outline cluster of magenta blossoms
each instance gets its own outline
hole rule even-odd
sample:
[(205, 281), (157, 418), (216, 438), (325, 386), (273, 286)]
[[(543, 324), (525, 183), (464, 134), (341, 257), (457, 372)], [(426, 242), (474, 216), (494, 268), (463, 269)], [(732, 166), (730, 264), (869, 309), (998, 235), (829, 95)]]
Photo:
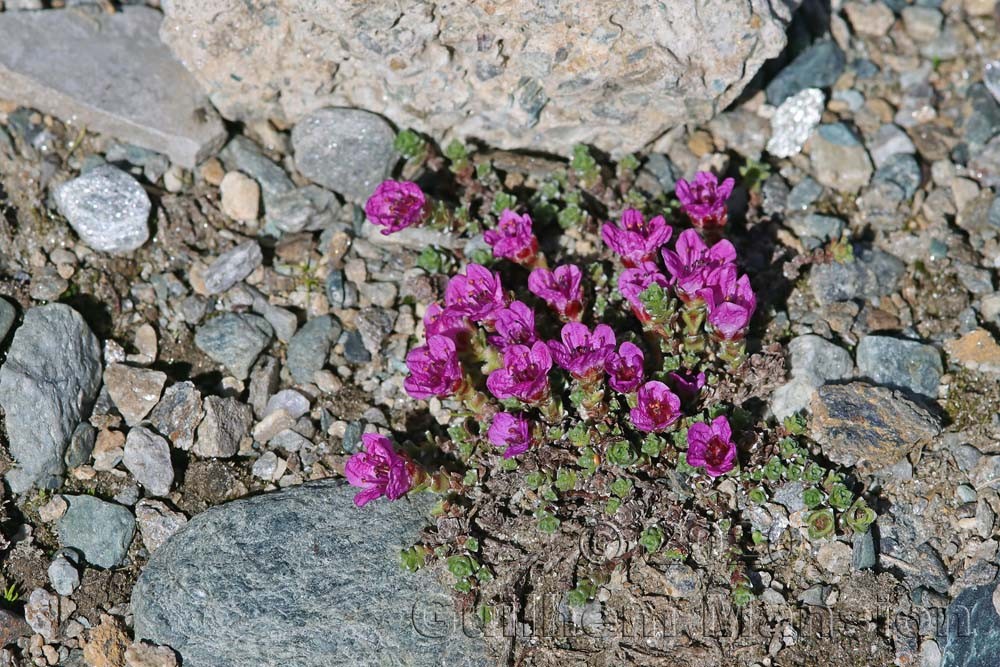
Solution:
[[(621, 260), (616, 294), (608, 297), (628, 304), (638, 321), (618, 317), (613, 327), (596, 308), (586, 271), (571, 262), (551, 267), (541, 252), (530, 215), (505, 209), (483, 236), (496, 261), (492, 267), (471, 263), (449, 279), (441, 302), (427, 305), (423, 321), (425, 340), (407, 354), (405, 390), (414, 399), (451, 401), (459, 420), (479, 424), (469, 436), (506, 459), (528, 456), (537, 448), (568, 443), (572, 434), (587, 433), (597, 459), (624, 459), (622, 444), (637, 451), (646, 441), (679, 442), (682, 462), (713, 479), (738, 467), (739, 455), (730, 422), (724, 414), (707, 421), (702, 398), (708, 368), (739, 365), (744, 357), (744, 339), (757, 303), (747, 277), (738, 272), (736, 250), (728, 240), (706, 241), (702, 230), (725, 225), (726, 201), (733, 186), (731, 179), (719, 184), (713, 175), (699, 173), (692, 182), (677, 184), (682, 210), (694, 226), (677, 233), (662, 215), (647, 219), (640, 210), (629, 209), (600, 229), (605, 245)], [(366, 448), (350, 460), (348, 479), (361, 488), (359, 504), (379, 496), (395, 499), (430, 477), (383, 440), (365, 439)], [(372, 221), (388, 232), (418, 223), (428, 206), (413, 184), (387, 182), (376, 191), (366, 209)], [(504, 283), (519, 275), (523, 284)]]

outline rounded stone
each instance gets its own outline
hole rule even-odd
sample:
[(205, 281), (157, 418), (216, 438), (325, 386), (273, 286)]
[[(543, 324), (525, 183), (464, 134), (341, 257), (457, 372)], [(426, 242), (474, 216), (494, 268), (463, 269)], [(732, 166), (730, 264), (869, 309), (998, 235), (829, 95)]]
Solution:
[(55, 199), (59, 212), (64, 216), (86, 245), (101, 252), (118, 253), (133, 251), (141, 247), (149, 238), (148, 220), (151, 209), (150, 199), (140, 183), (129, 174), (111, 165), (102, 165), (64, 184), (55, 191)]
[(291, 131), (297, 169), (305, 176), (317, 184), (339, 193), (351, 200), (364, 203), (379, 183), (389, 177), (398, 156), (393, 146), (395, 134), (391, 126), (380, 116), (360, 109), (337, 108), (324, 108), (313, 112), (301, 120)]
[(224, 177), (220, 185), (221, 205), (223, 212), (232, 219), (240, 221), (255, 221), (259, 214), (261, 189), (257, 182), (240, 172), (230, 171)]

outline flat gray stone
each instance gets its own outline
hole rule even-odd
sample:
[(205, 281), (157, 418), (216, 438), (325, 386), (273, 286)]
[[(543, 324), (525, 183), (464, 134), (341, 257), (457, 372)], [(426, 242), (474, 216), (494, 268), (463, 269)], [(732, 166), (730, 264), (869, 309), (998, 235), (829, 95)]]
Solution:
[(0, 87), (5, 98), (151, 150), (166, 154), (179, 165), (191, 168), (221, 145), (226, 132), (196, 81), (161, 42), (158, 35), (162, 15), (151, 8), (126, 6), (113, 14), (81, 8), (0, 14)]
[(149, 238), (148, 221), (151, 209), (151, 203), (147, 194), (137, 180), (129, 174), (111, 165), (102, 165), (60, 186), (55, 192), (55, 201), (58, 209), (87, 246), (102, 252), (117, 253), (129, 252), (140, 248)]
[(218, 256), (206, 269), (203, 277), (207, 293), (211, 295), (222, 293), (247, 277), (263, 262), (263, 256), (259, 243), (253, 240), (249, 240), (236, 246)]
[(6, 475), (13, 491), (20, 493), (36, 485), (52, 488), (58, 485), (65, 470), (64, 455), (73, 432), (88, 415), (101, 385), (101, 351), (99, 342), (83, 319), (75, 310), (63, 304), (51, 304), (30, 309), (25, 313), (23, 325), (16, 330), (5, 361), (0, 369), (0, 405), (5, 413), (5, 423), (10, 452), (18, 465)]
[(135, 532), (135, 520), (131, 512), (125, 507), (87, 495), (64, 495), (64, 499), (68, 502), (69, 506), (66, 512), (57, 522), (57, 530), (61, 545), (78, 550), (89, 564), (103, 568), (113, 567), (121, 563), (126, 554)]
[(340, 336), (342, 328), (337, 319), (328, 315), (310, 319), (292, 338), (288, 345), (286, 364), (295, 381), (303, 384), (312, 382), (314, 373), (324, 367), (331, 345)]
[(229, 171), (237, 170), (250, 176), (260, 184), (266, 208), (268, 207), (270, 198), (291, 191), (295, 186), (282, 167), (266, 156), (261, 148), (249, 138), (242, 135), (237, 135), (222, 149), (219, 156)]
[(395, 134), (391, 126), (380, 116), (360, 109), (338, 108), (323, 108), (313, 112), (297, 123), (291, 133), (297, 169), (307, 178), (324, 187), (344, 195), (347, 199), (363, 204), (379, 183), (390, 176), (392, 168), (399, 157), (393, 146)]
[(857, 345), (856, 354), (859, 373), (878, 383), (892, 387), (904, 389), (936, 399), (943, 368), (940, 352), (933, 346), (914, 341), (894, 338), (889, 336), (878, 336), (870, 335), (862, 338)]
[(215, 361), (221, 364), (238, 379), (246, 379), (255, 360), (271, 341), (273, 334), (273, 327), (261, 316), (249, 314), (224, 313), (208, 321), (196, 330), (195, 343), (198, 348)]
[(428, 493), (395, 502), (376, 501), (361, 509), (352, 506), (353, 489), (335, 481), (322, 481), (228, 503), (197, 515), (154, 552), (132, 592), (135, 637), (170, 646), (180, 654), (185, 667), (327, 667), (332, 664), (371, 667), (388, 665), (469, 667), (488, 664), (481, 641), (466, 636), (450, 599), (428, 570), (409, 574), (399, 566), (399, 551), (413, 545), (434, 500)]

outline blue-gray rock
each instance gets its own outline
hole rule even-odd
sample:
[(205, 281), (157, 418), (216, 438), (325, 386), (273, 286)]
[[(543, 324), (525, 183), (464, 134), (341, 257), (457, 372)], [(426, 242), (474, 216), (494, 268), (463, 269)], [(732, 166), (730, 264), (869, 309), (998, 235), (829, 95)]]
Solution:
[(316, 110), (299, 121), (291, 132), (297, 168), (306, 178), (355, 202), (364, 203), (380, 182), (388, 178), (399, 157), (394, 148), (395, 133), (390, 125), (379, 115), (359, 109), (329, 107)]
[(362, 437), (364, 429), (364, 424), (359, 421), (353, 421), (348, 423), (345, 429), (342, 442), (342, 449), (348, 453), (353, 453), (359, 450), (362, 442)]
[(948, 607), (945, 617), (948, 621), (946, 631), (947, 635), (943, 643), (943, 660), (940, 667), (994, 667), (1000, 663), (1000, 613), (996, 605), (998, 580), (991, 583), (963, 590)]
[(778, 105), (789, 97), (807, 88), (824, 88), (832, 86), (843, 72), (846, 62), (844, 52), (832, 40), (823, 40), (817, 42), (802, 52), (777, 75), (766, 87), (767, 101), (773, 105)]
[(859, 341), (856, 351), (856, 356), (859, 373), (882, 385), (904, 389), (933, 398), (937, 397), (939, 383), (943, 370), (940, 353), (935, 347), (915, 341), (899, 339), (887, 336), (868, 335)]
[(653, 153), (647, 158), (643, 168), (651, 174), (665, 191), (669, 192), (673, 190), (676, 184), (677, 179), (684, 175), (671, 161), (666, 155), (659, 153)]
[(59, 211), (64, 216), (86, 245), (101, 252), (122, 253), (136, 250), (146, 242), (149, 236), (148, 220), (151, 208), (149, 197), (139, 182), (129, 174), (111, 165), (102, 165), (60, 186), (55, 192), (54, 198)]
[(243, 135), (237, 135), (224, 147), (219, 156), (228, 171), (240, 171), (250, 176), (260, 185), (266, 210), (272, 198), (294, 189), (295, 185), (283, 169), (277, 164), (265, 155), (260, 147), (250, 139)]
[(1000, 132), (1000, 105), (987, 88), (981, 84), (970, 85), (967, 95), (969, 100), (969, 113), (966, 118), (963, 128), (965, 140), (972, 150), (977, 150)]
[(295, 381), (299, 383), (312, 383), (315, 372), (323, 368), (329, 355), (330, 347), (340, 336), (342, 329), (338, 320), (332, 316), (328, 315), (309, 320), (292, 338), (288, 345), (286, 360), (286, 364)]
[(788, 345), (792, 377), (807, 377), (813, 379), (817, 386), (831, 380), (840, 380), (851, 376), (854, 365), (847, 350), (813, 333), (795, 337)]
[(379, 666), (401, 662), (412, 667), (488, 665), (481, 641), (464, 635), (450, 600), (428, 570), (410, 574), (398, 566), (399, 551), (412, 545), (434, 500), (424, 494), (395, 502), (376, 501), (365, 507), (363, 516), (352, 504), (353, 489), (335, 481), (323, 481), (228, 503), (197, 515), (156, 550), (138, 580), (132, 595), (135, 637), (170, 646), (179, 653), (186, 667), (276, 667)]
[(326, 284), (326, 293), (331, 307), (336, 310), (347, 308), (352, 308), (358, 304), (358, 291), (354, 284), (346, 280), (344, 273), (338, 269), (331, 269), (327, 275)]
[(786, 223), (799, 238), (807, 249), (814, 249), (829, 241), (839, 239), (845, 226), (844, 221), (838, 217), (814, 213), (806, 215), (798, 215), (789, 217)]
[(87, 495), (67, 495), (63, 497), (68, 503), (69, 507), (63, 516), (56, 522), (60, 545), (80, 551), (88, 564), (103, 568), (109, 568), (120, 564), (125, 557), (135, 532), (135, 520), (131, 512), (125, 507)]
[(913, 155), (901, 153), (887, 158), (883, 165), (876, 170), (873, 178), (874, 182), (886, 181), (894, 183), (903, 190), (905, 199), (909, 200), (913, 198), (922, 181), (922, 175), (920, 167)]
[(2, 342), (7, 336), (16, 319), (17, 314), (13, 305), (4, 298), (0, 298), (0, 342)]
[(861, 571), (859, 570), (873, 569), (877, 563), (877, 552), (875, 546), (872, 530), (868, 530), (862, 534), (855, 534), (852, 543), (852, 566), (854, 570)]
[(71, 469), (84, 464), (89, 460), (94, 448), (96, 441), (96, 429), (88, 422), (81, 422), (74, 430), (71, 436), (64, 458), (66, 467)]
[(844, 263), (834, 262), (812, 266), (810, 278), (813, 293), (821, 305), (858, 298), (870, 299), (889, 294), (895, 291), (898, 282), (905, 270), (905, 265), (899, 259), (880, 250), (856, 247), (854, 259)]
[(14, 492), (20, 493), (36, 485), (51, 488), (57, 487), (65, 470), (64, 456), (73, 431), (87, 417), (100, 388), (102, 371), (100, 343), (81, 316), (65, 304), (51, 304), (30, 309), (25, 314), (23, 324), (16, 330), (5, 361), (0, 369), (0, 406), (4, 410), (9, 449), (18, 465), (6, 475)]
[(196, 330), (195, 343), (198, 348), (215, 361), (221, 364), (238, 379), (246, 379), (255, 360), (272, 340), (273, 330), (270, 324), (262, 317), (250, 314), (225, 313), (211, 319)]
[(794, 211), (805, 211), (823, 194), (823, 186), (811, 178), (807, 177), (794, 186), (788, 195), (787, 203), (788, 207)]
[(251, 274), (263, 261), (262, 251), (257, 241), (251, 240), (242, 243), (219, 255), (205, 270), (203, 277), (206, 292), (210, 295), (218, 294), (224, 292)]

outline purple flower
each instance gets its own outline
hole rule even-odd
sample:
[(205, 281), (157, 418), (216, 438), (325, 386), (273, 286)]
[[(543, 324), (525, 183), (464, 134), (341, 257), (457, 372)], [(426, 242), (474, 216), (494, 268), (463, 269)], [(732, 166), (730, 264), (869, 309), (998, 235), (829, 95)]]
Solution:
[(492, 444), (498, 447), (505, 447), (503, 458), (511, 458), (527, 452), (533, 444), (533, 440), (531, 432), (531, 422), (522, 416), (502, 412), (496, 414), (488, 431), (488, 438)]
[(673, 277), (678, 295), (683, 301), (691, 301), (705, 285), (707, 276), (710, 271), (721, 266), (734, 263), (736, 259), (736, 250), (728, 240), (720, 240), (709, 249), (696, 230), (688, 229), (680, 234), (675, 244), (676, 253), (665, 248), (662, 254), (667, 270)]
[(656, 216), (647, 222), (640, 211), (631, 208), (624, 211), (621, 218), (621, 228), (610, 222), (603, 225), (601, 232), (602, 238), (611, 250), (621, 256), (626, 267), (634, 267), (652, 259), (661, 246), (668, 242), (672, 234), (672, 229), (662, 216)]
[(642, 385), (637, 391), (637, 404), (630, 412), (630, 418), (633, 424), (638, 430), (646, 432), (657, 432), (665, 430), (678, 420), (681, 414), (681, 401), (664, 383), (657, 381), (649, 381)]
[(501, 351), (512, 345), (521, 345), (530, 346), (538, 339), (535, 327), (535, 318), (533, 310), (521, 301), (514, 301), (508, 307), (495, 312), (494, 325), (497, 335), (489, 337), (489, 342)]
[(404, 388), (411, 397), (418, 399), (425, 399), (435, 396), (443, 398), (456, 392), (463, 383), (463, 376), (454, 341), (442, 334), (428, 337), (426, 345), (415, 348), (408, 353), (405, 361), (410, 373), (404, 380)]
[(499, 275), (478, 264), (469, 264), (465, 274), (457, 274), (450, 279), (445, 291), (445, 302), (448, 307), (459, 313), (465, 314), (474, 322), (491, 320), (493, 312), (506, 305), (506, 296)]
[(426, 218), (429, 211), (427, 199), (417, 184), (409, 181), (386, 180), (379, 184), (365, 205), (365, 212), (369, 220), (375, 225), (383, 227), (381, 234), (386, 235), (420, 223)]
[(447, 337), (455, 341), (457, 348), (463, 348), (468, 342), (471, 327), (466, 314), (447, 307), (443, 309), (438, 303), (432, 303), (427, 307), (424, 317), (425, 334), (427, 338), (440, 335)]
[(702, 422), (695, 423), (690, 426), (687, 433), (688, 447), (686, 458), (687, 463), (694, 467), (704, 467), (707, 474), (714, 478), (723, 475), (734, 467), (736, 456), (736, 447), (732, 440), (731, 428), (725, 416), (718, 416), (710, 425)]
[(744, 336), (756, 307), (756, 298), (747, 275), (742, 275), (737, 280), (735, 266), (726, 265), (712, 272), (707, 281), (708, 285), (697, 293), (705, 301), (708, 314), (708, 322), (717, 336), (724, 340), (738, 340)]
[(531, 292), (542, 299), (564, 319), (569, 320), (578, 320), (582, 314), (582, 271), (575, 265), (563, 265), (558, 267), (553, 271), (543, 268), (535, 268), (528, 277), (528, 287)]
[(619, 291), (628, 300), (636, 317), (643, 323), (650, 321), (651, 317), (641, 300), (641, 295), (650, 285), (655, 284), (665, 287), (669, 284), (668, 279), (660, 273), (657, 265), (651, 262), (644, 262), (641, 266), (627, 269), (620, 274), (618, 283)]
[(395, 452), (390, 439), (376, 433), (366, 433), (362, 435), (364, 450), (353, 454), (346, 464), (344, 473), (350, 485), (362, 488), (354, 497), (355, 506), (361, 507), (373, 500), (383, 496), (395, 501), (411, 490), (412, 478), (407, 459)]
[(690, 403), (696, 399), (701, 389), (706, 383), (706, 376), (704, 372), (700, 372), (696, 374), (690, 370), (686, 370), (679, 372), (670, 372), (667, 376), (667, 382), (675, 393), (680, 397), (683, 402)]
[(607, 358), (606, 367), (610, 386), (617, 391), (623, 393), (631, 393), (643, 382), (644, 376), (643, 368), (644, 358), (642, 350), (632, 342), (622, 342), (617, 353), (613, 353)]
[(549, 387), (548, 373), (552, 365), (552, 358), (548, 348), (543, 341), (537, 341), (530, 347), (523, 345), (511, 345), (504, 350), (502, 367), (490, 373), (487, 379), (487, 387), (493, 395), (500, 399), (515, 398), (528, 403), (538, 402), (547, 397)]
[(578, 322), (570, 322), (563, 326), (561, 332), (561, 341), (549, 341), (548, 345), (557, 364), (569, 372), (577, 379), (592, 377), (603, 372), (607, 359), (614, 351), (616, 340), (614, 331), (608, 325), (598, 324), (591, 333), (586, 325)]
[(538, 241), (532, 231), (532, 220), (527, 214), (519, 215), (509, 209), (503, 209), (497, 228), (484, 232), (484, 239), (492, 248), (494, 257), (508, 259), (523, 264), (529, 264), (533, 262), (538, 249)]
[(684, 211), (694, 226), (700, 229), (709, 227), (718, 228), (725, 226), (727, 218), (726, 204), (731, 194), (735, 184), (734, 178), (727, 178), (720, 184), (717, 177), (709, 172), (698, 172), (691, 183), (681, 178), (676, 182), (675, 191)]

